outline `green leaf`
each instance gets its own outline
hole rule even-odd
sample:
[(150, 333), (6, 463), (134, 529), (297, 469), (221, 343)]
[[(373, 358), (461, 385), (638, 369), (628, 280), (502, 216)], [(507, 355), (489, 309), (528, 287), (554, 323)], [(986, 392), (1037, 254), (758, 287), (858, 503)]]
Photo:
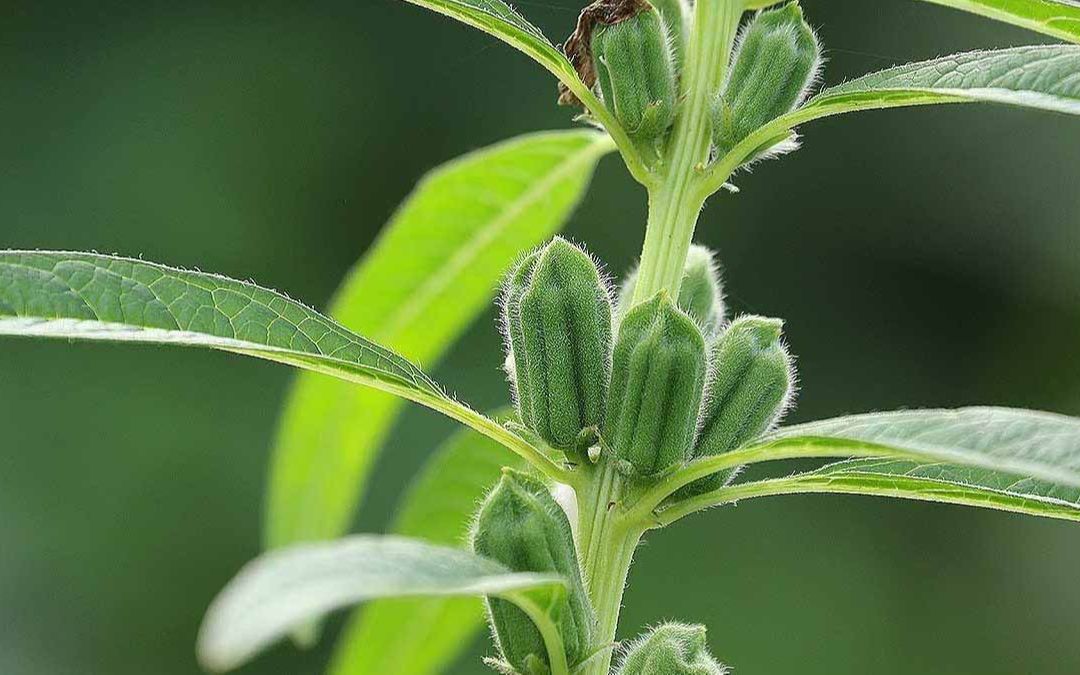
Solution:
[(646, 169), (633, 142), (617, 119), (582, 80), (568, 58), (537, 28), (502, 0), (404, 0), (462, 22), (495, 37), (527, 55), (551, 73), (577, 97), (595, 120), (604, 127), (620, 150), (631, 174), (642, 183), (649, 180)]
[(1071, 42), (1080, 42), (1080, 5), (1073, 0), (924, 0), (932, 3), (965, 11), (1021, 27)]
[(896, 67), (870, 74), (824, 90), (793, 115), (819, 117), (858, 110), (952, 102), (994, 102), (1080, 115), (1080, 47), (1068, 45), (1022, 47), (991, 51), (974, 51)]
[(567, 57), (537, 28), (511, 7), (500, 0), (405, 0), (411, 3), (455, 19), (491, 35), (524, 53), (549, 71), (568, 86), (584, 86)]
[(896, 498), (976, 507), (1065, 520), (1080, 521), (1080, 488), (974, 467), (891, 459), (854, 459), (831, 464), (817, 470), (788, 477), (736, 484), (668, 506), (655, 513), (655, 525), (665, 526), (689, 514), (715, 506), (761, 497), (797, 494), (846, 494)]
[(0, 335), (112, 342), (164, 344), (208, 348), (257, 357), (306, 369), (377, 389), (429, 407), (478, 430), (516, 452), (526, 454), (557, 478), (563, 471), (523, 439), (450, 397), (414, 364), (395, 353), (348, 330), (311, 309), (276, 292), (216, 275), (180, 270), (138, 260), (87, 253), (32, 251), (0, 251)]
[(788, 427), (777, 431), (759, 447), (768, 452), (797, 456), (802, 447), (819, 456), (889, 457), (936, 463), (940, 462), (1033, 478), (1068, 488), (1080, 488), (1080, 420), (1056, 414), (1005, 408), (978, 407), (953, 410), (924, 410), (861, 414)]
[(1080, 45), (1050, 45), (968, 52), (899, 66), (863, 76), (839, 85), (827, 88), (792, 112), (776, 119), (755, 131), (733, 149), (710, 170), (709, 186), (717, 189), (734, 170), (757, 152), (797, 126), (806, 122), (844, 113), (889, 108), (939, 104), (982, 102), (1005, 104), (1069, 114), (1080, 115)]
[[(373, 247), (343, 283), (331, 305), (331, 315), (350, 328), (392, 348), (416, 362), (432, 365), (489, 304), (502, 275), (522, 251), (538, 245), (562, 228), (584, 194), (598, 160), (612, 148), (604, 134), (582, 130), (532, 134), (466, 155), (428, 174), (406, 200)], [(305, 540), (333, 538), (346, 531), (364, 491), (367, 476), (400, 410), (400, 402), (379, 392), (364, 390), (306, 374), (293, 387), (282, 416), (274, 452), (267, 505), (265, 541), (269, 548)]]
[(1080, 521), (1080, 488), (978, 468), (939, 463), (924, 463), (906, 460), (861, 459), (831, 464), (813, 472), (798, 475), (779, 481), (789, 483), (797, 492), (863, 494), (966, 505), (1034, 515)]
[[(469, 645), (471, 637), (483, 626), (483, 605), (473, 598), (425, 598), (419, 599), (377, 601), (359, 610), (341, 635), (329, 672), (335, 675), (376, 675), (393, 672), (397, 675), (429, 675), (440, 672)], [(393, 531), (398, 534), (450, 546), (460, 546), (464, 542), (469, 522), (484, 494), (499, 478), (502, 466), (524, 469), (524, 462), (499, 452), (496, 443), (470, 430), (462, 430), (452, 436), (432, 454), (403, 498)]]
[(566, 587), (560, 576), (545, 574), (513, 573), (498, 563), (458, 549), (443, 547), (398, 537), (354, 536), (334, 542), (299, 545), (266, 554), (245, 567), (211, 604), (200, 632), (197, 650), (201, 663), (210, 670), (221, 671), (235, 668), (290, 631), (335, 610), (366, 600), (391, 597), (496, 595), (522, 605), (533, 617), (535, 608), (549, 606)]

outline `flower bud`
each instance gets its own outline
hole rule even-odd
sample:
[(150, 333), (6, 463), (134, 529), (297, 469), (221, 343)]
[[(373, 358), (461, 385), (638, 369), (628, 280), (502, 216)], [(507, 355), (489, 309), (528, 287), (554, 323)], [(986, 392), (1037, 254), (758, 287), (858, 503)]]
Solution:
[[(755, 316), (744, 316), (734, 321), (713, 345), (710, 362), (710, 378), (706, 391), (706, 400), (702, 411), (700, 431), (693, 452), (695, 458), (722, 454), (746, 445), (764, 433), (776, 423), (788, 404), (794, 380), (794, 372), (790, 357), (781, 342), (782, 321)], [(728, 470), (699, 480), (684, 488), (677, 496), (683, 497), (719, 488), (734, 475), (735, 470)]]
[(510, 274), (504, 286), (503, 303), (503, 323), (513, 366), (511, 377), (516, 403), (523, 423), (551, 445), (562, 448), (573, 447), (583, 429), (602, 424), (610, 365), (611, 333), (611, 302), (607, 288), (594, 262), (587, 253), (563, 239), (555, 238), (550, 244), (526, 257)]
[(591, 54), (604, 101), (632, 138), (641, 142), (654, 140), (667, 131), (675, 119), (678, 93), (676, 69), (667, 30), (657, 11), (646, 3), (643, 10), (619, 22), (597, 25), (591, 37)]
[[(678, 306), (698, 324), (707, 339), (716, 333), (723, 322), (725, 310), (720, 277), (714, 254), (710, 249), (699, 245), (692, 245), (688, 252), (679, 294)], [(627, 276), (620, 288), (617, 315), (622, 318), (630, 308), (636, 287), (637, 270), (633, 269)]]
[(667, 623), (652, 629), (629, 646), (617, 671), (617, 675), (725, 675), (726, 669), (712, 657), (707, 648), (705, 626), (674, 623)]
[[(515, 572), (557, 573), (567, 579), (568, 591), (551, 610), (553, 618), (558, 626), (569, 663), (574, 665), (584, 658), (591, 641), (592, 612), (582, 583), (570, 525), (564, 512), (541, 481), (514, 470), (504, 468), (501, 480), (486, 497), (477, 516), (471, 539), (472, 548), (475, 553), (500, 562)], [(495, 640), (502, 659), (521, 674), (546, 673), (549, 660), (542, 635), (525, 612), (507, 600), (489, 597), (486, 602)]]
[(693, 11), (688, 0), (648, 0), (659, 13), (667, 31), (674, 61), (676, 72), (681, 72), (685, 56), (686, 44), (690, 35), (692, 23)]
[(783, 7), (758, 13), (743, 31), (733, 57), (730, 75), (713, 111), (713, 136), (718, 155), (723, 156), (754, 131), (776, 118), (789, 112), (803, 100), (812, 84), (820, 61), (820, 46), (813, 30), (806, 22), (797, 1)]
[(675, 307), (666, 293), (662, 292), (650, 300), (633, 307), (622, 321), (614, 350), (605, 439), (619, 457), (623, 470), (635, 475), (649, 476), (686, 460), (689, 454), (702, 395), (705, 371), (704, 339), (699, 328), (687, 315)]

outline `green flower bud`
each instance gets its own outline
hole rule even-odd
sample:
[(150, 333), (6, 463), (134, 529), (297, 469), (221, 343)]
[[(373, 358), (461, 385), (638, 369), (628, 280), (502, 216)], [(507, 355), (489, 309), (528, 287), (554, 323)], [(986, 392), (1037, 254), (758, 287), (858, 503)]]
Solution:
[(667, 294), (662, 292), (649, 301), (633, 307), (622, 321), (614, 351), (605, 438), (622, 462), (622, 467), (630, 474), (649, 476), (686, 460), (689, 454), (702, 395), (705, 372), (705, 348), (702, 333), (693, 320), (674, 306)]
[(591, 54), (604, 101), (632, 138), (641, 142), (653, 140), (665, 133), (675, 120), (678, 92), (675, 64), (667, 31), (657, 11), (646, 4), (642, 11), (617, 23), (597, 25), (591, 37)]
[[(701, 417), (701, 427), (693, 453), (694, 457), (712, 456), (729, 452), (750, 443), (774, 425), (787, 407), (793, 386), (794, 370), (790, 357), (781, 342), (782, 321), (755, 316), (744, 316), (733, 322), (713, 345), (710, 362), (710, 378)], [(730, 470), (701, 479), (684, 488), (677, 496), (683, 497), (718, 488), (733, 477), (735, 470)]]
[(743, 31), (733, 57), (730, 75), (713, 111), (713, 136), (718, 155), (723, 156), (758, 128), (795, 108), (804, 98), (812, 84), (820, 62), (820, 46), (813, 30), (806, 22), (797, 1), (777, 9), (759, 12)]
[(689, 38), (692, 25), (693, 11), (688, 0), (648, 0), (659, 13), (667, 31), (672, 51), (676, 72), (681, 72), (685, 56), (686, 43)]
[[(694, 320), (707, 338), (715, 334), (723, 322), (725, 311), (720, 277), (714, 254), (710, 249), (699, 245), (692, 245), (688, 253), (679, 294), (678, 306)], [(630, 308), (636, 286), (637, 269), (633, 269), (627, 276), (620, 288), (617, 315), (622, 318)]]
[(545, 247), (525, 257), (509, 275), (504, 287), (503, 302), (503, 324), (513, 367), (510, 373), (516, 404), (523, 422), (554, 447), (574, 447), (584, 429), (602, 424), (610, 364), (611, 334), (611, 302), (607, 288), (594, 262), (587, 253), (563, 239), (556, 238)]
[(655, 628), (636, 640), (628, 647), (616, 675), (723, 675), (728, 671), (712, 657), (707, 648), (705, 626), (668, 623)]
[[(574, 665), (585, 657), (591, 642), (592, 611), (582, 583), (570, 525), (566, 515), (542, 482), (518, 471), (504, 468), (501, 480), (486, 497), (477, 516), (471, 538), (472, 549), (477, 554), (496, 560), (516, 572), (553, 572), (561, 575), (569, 582), (568, 592), (551, 611), (562, 637), (568, 661)], [(490, 597), (486, 601), (490, 621), (500, 656), (519, 673), (530, 675), (548, 672), (548, 657), (542, 636), (527, 614), (509, 601)]]

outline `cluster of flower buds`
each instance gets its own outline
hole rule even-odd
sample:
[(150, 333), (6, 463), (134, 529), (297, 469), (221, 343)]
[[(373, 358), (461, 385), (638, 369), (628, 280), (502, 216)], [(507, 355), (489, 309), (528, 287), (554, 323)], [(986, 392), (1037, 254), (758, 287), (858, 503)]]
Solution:
[[(781, 341), (781, 321), (747, 315), (725, 325), (721, 284), (713, 253), (700, 245), (690, 249), (677, 302), (663, 292), (633, 306), (636, 274), (632, 271), (621, 287), (617, 334), (612, 341), (612, 310), (608, 286), (592, 258), (583, 250), (558, 237), (549, 244), (529, 254), (510, 273), (503, 293), (503, 320), (507, 342), (510, 377), (521, 422), (554, 447), (582, 456), (600, 432), (602, 446), (614, 454), (623, 473), (645, 480), (692, 458), (728, 453), (755, 440), (776, 422), (788, 404), (794, 379), (793, 365)], [(720, 486), (731, 474), (706, 478), (684, 489), (684, 494)]]
[[(804, 100), (812, 85), (820, 65), (821, 48), (813, 29), (808, 25), (797, 2), (792, 2), (779, 8), (760, 12), (743, 28), (732, 58), (728, 79), (713, 105), (713, 139), (717, 156), (723, 156), (758, 128), (791, 111)], [(757, 152), (769, 151), (770, 147), (762, 147)]]
[[(570, 524), (564, 511), (555, 501), (542, 481), (520, 472), (504, 469), (501, 480), (486, 497), (475, 520), (470, 542), (474, 552), (499, 562), (516, 572), (552, 572), (561, 575), (570, 584), (567, 592), (550, 611), (560, 633), (569, 664), (575, 665), (584, 659), (591, 643), (593, 614), (582, 583)], [(490, 622), (503, 665), (522, 675), (546, 675), (550, 672), (549, 661), (543, 637), (527, 614), (510, 601), (488, 596), (486, 602)]]
[(700, 625), (689, 625), (677, 623), (667, 623), (658, 626), (633, 642), (625, 651), (616, 675), (723, 675), (728, 671), (707, 651), (706, 628)]

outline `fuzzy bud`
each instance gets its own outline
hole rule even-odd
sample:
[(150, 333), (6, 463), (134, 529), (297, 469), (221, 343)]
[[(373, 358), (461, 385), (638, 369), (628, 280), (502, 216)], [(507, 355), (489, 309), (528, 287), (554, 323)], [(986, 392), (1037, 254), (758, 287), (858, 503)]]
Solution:
[(591, 52), (597, 77), (604, 101), (631, 137), (640, 142), (656, 140), (673, 124), (676, 113), (678, 90), (676, 69), (667, 30), (658, 12), (646, 3), (642, 11), (614, 24), (601, 24), (596, 27), (591, 37)]
[(634, 475), (651, 476), (686, 460), (689, 454), (702, 395), (705, 372), (705, 351), (702, 333), (693, 320), (674, 306), (667, 294), (662, 292), (650, 300), (631, 309), (621, 324), (613, 355), (611, 384), (606, 421), (606, 441), (614, 448), (624, 470)]
[[(541, 481), (511, 469), (504, 469), (501, 480), (487, 496), (477, 516), (471, 539), (473, 552), (497, 561), (516, 572), (554, 572), (564, 577), (569, 585), (567, 593), (551, 611), (562, 637), (568, 660), (573, 665), (584, 658), (591, 641), (592, 612), (582, 583), (570, 525), (565, 513)], [(525, 612), (507, 600), (489, 597), (486, 602), (493, 633), (502, 659), (521, 674), (547, 673), (548, 656), (542, 635)]]
[(706, 629), (703, 625), (690, 625), (675, 623), (667, 623), (652, 629), (629, 646), (616, 675), (723, 675), (728, 671), (712, 657), (707, 648)]
[(581, 249), (561, 238), (556, 238), (548, 245), (524, 258), (510, 274), (504, 286), (503, 303), (503, 323), (513, 366), (511, 377), (521, 421), (552, 446), (563, 448), (573, 447), (580, 440), (582, 430), (602, 424), (609, 372), (611, 341), (611, 302), (607, 288), (592, 258)]
[[(739, 448), (753, 441), (773, 426), (787, 406), (793, 385), (794, 371), (790, 357), (781, 342), (782, 321), (755, 316), (744, 316), (734, 321), (713, 345), (710, 362), (710, 377), (702, 412), (701, 427), (693, 452), (694, 458), (723, 454)], [(719, 488), (733, 476), (735, 470), (728, 470), (699, 480), (684, 488), (677, 496), (683, 497)]]
[(813, 82), (820, 60), (820, 45), (814, 32), (804, 19), (798, 2), (792, 2), (780, 8), (761, 12), (754, 17), (742, 33), (733, 58), (730, 75), (723, 91), (715, 103), (713, 113), (713, 136), (718, 155), (723, 156), (754, 131), (776, 118), (789, 112), (802, 102)]
[(650, 4), (658, 11), (667, 31), (677, 73), (681, 72), (685, 56), (686, 44), (691, 33), (693, 10), (688, 0), (649, 0)]

